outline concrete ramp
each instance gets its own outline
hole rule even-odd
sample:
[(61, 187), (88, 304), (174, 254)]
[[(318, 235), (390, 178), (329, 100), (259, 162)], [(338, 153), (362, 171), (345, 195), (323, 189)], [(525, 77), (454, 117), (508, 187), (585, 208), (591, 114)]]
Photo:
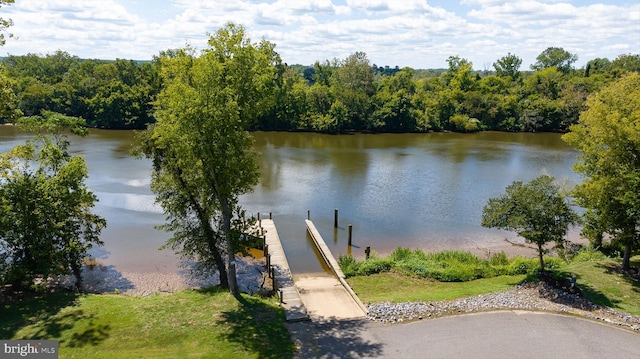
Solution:
[(349, 319), (362, 318), (366, 316), (366, 312), (358, 305), (336, 277), (322, 273), (299, 276), (293, 276), (301, 299), (307, 309), (308, 314), (313, 320), (332, 319)]
[(268, 246), (271, 264), (274, 268), (274, 276), (277, 281), (279, 290), (282, 296), (281, 304), (285, 310), (287, 321), (292, 322), (309, 320), (342, 319), (353, 319), (366, 317), (367, 309), (346, 282), (337, 262), (331, 253), (317, 230), (311, 221), (307, 221), (307, 229), (329, 272), (314, 273), (292, 276), (274, 221), (270, 219), (262, 219), (261, 225), (265, 232), (265, 241)]
[(325, 242), (317, 230), (312, 221), (306, 220), (307, 229), (322, 258), (330, 269), (331, 273), (318, 273), (295, 276), (294, 280), (301, 298), (307, 309), (307, 313), (314, 319), (353, 319), (366, 317), (367, 313), (367, 309), (350, 287), (346, 281), (337, 261), (330, 251)]

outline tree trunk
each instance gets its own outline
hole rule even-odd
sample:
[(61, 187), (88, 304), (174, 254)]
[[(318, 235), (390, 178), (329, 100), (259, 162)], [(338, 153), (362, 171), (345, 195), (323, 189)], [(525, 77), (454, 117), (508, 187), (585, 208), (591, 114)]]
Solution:
[(82, 291), (82, 281), (81, 266), (76, 263), (72, 263), (71, 265), (72, 267), (72, 271), (75, 277), (76, 281), (76, 287), (78, 291)]
[(544, 268), (543, 251), (542, 244), (538, 244), (539, 260), (541, 273), (544, 272)]
[(224, 260), (215, 244), (210, 242), (209, 245), (213, 247), (209, 249), (213, 255), (215, 263), (219, 273), (220, 283), (221, 288), (229, 288), (228, 276), (227, 271)]
[(632, 248), (631, 244), (627, 243), (626, 245), (625, 243), (625, 248), (624, 252), (622, 268), (624, 271), (628, 271), (630, 268), (630, 260), (632, 249)]
[(224, 236), (226, 241), (228, 260), (228, 268), (227, 272), (228, 276), (228, 281), (230, 293), (235, 296), (239, 295), (239, 292), (235, 270), (235, 254), (233, 249), (232, 238), (230, 237), (231, 223), (231, 210), (228, 198), (223, 198), (222, 201), (223, 226)]

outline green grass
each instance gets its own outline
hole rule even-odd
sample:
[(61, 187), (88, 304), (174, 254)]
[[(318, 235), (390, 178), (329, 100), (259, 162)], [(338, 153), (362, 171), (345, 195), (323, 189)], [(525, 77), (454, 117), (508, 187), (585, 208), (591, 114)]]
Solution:
[[(538, 259), (520, 257), (508, 258), (503, 252), (495, 254), (488, 259), (481, 259), (470, 252), (466, 251), (447, 250), (438, 252), (426, 253), (420, 249), (412, 250), (405, 248), (397, 248), (388, 257), (380, 258), (374, 257), (360, 261), (350, 256), (339, 256), (339, 265), (346, 277), (369, 275), (387, 272), (394, 270), (427, 279), (431, 279), (441, 282), (461, 282), (506, 275), (535, 274), (539, 269)], [(545, 270), (561, 268), (565, 264), (557, 258), (545, 257)]]
[[(372, 303), (388, 301), (395, 302), (420, 301), (438, 301), (508, 290), (525, 280), (536, 280), (534, 273), (511, 275), (504, 275), (461, 282), (445, 282), (423, 277), (418, 273), (400, 269), (390, 258), (377, 259), (387, 264), (391, 269), (368, 275), (351, 276), (346, 280), (364, 303)], [(576, 275), (578, 284), (586, 298), (597, 304), (613, 308), (634, 315), (640, 316), (640, 282), (620, 273), (618, 269), (621, 265), (621, 259), (610, 259), (599, 253), (587, 249), (574, 258), (570, 264), (564, 264), (556, 258), (552, 264), (554, 275), (561, 277), (569, 277)], [(452, 263), (451, 257), (461, 258), (465, 255), (449, 254), (429, 255), (424, 258), (449, 257), (448, 263)], [(496, 258), (490, 265), (504, 265), (517, 259)], [(396, 259), (406, 260), (414, 255), (406, 251), (397, 253)], [(632, 258), (632, 268), (640, 268), (640, 255)], [(470, 258), (471, 264), (477, 263), (477, 258)], [(347, 265), (358, 265), (353, 262), (346, 262)]]
[(355, 276), (346, 280), (364, 303), (372, 303), (388, 301), (395, 302), (422, 301), (437, 301), (508, 290), (525, 279), (526, 275), (501, 276), (464, 282), (441, 282), (401, 273), (393, 271), (364, 276)]
[(58, 294), (43, 298), (0, 305), (0, 315), (2, 322), (0, 329), (0, 339), (52, 339), (59, 340), (61, 358), (290, 358), (296, 350), (284, 325), (284, 312), (271, 300), (242, 295), (239, 300), (224, 291), (214, 289), (205, 291), (186, 291), (165, 295), (156, 295), (144, 298), (118, 295), (86, 295)]
[[(584, 296), (597, 304), (607, 306), (621, 311), (640, 316), (640, 282), (622, 274), (617, 271), (621, 264), (621, 260), (607, 259), (592, 261), (573, 262), (564, 269), (565, 275), (575, 274), (577, 278), (577, 282), (579, 286), (583, 291)], [(632, 266), (637, 269), (640, 265), (640, 256), (636, 256)]]

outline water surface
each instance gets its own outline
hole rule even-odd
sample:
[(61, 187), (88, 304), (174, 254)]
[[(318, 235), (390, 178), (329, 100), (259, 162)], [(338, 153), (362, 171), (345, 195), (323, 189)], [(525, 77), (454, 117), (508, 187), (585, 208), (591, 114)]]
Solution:
[[(387, 253), (399, 246), (433, 249), (490, 247), (504, 243), (504, 238), (515, 238), (511, 233), (481, 228), (480, 221), (482, 208), (490, 197), (498, 196), (514, 180), (528, 181), (544, 173), (573, 182), (580, 178), (570, 170), (578, 154), (561, 141), (559, 134), (497, 133), (457, 134), (453, 133), (351, 135), (337, 136), (307, 133), (259, 132), (253, 134), (262, 172), (261, 180), (254, 192), (241, 196), (241, 202), (250, 213), (273, 214), (290, 265), (295, 273), (322, 271), (306, 234), (304, 222), (308, 212), (335, 255), (347, 253), (347, 225), (353, 224), (353, 255), (363, 256), (366, 245), (380, 253)], [(121, 270), (136, 271), (176, 271), (177, 259), (170, 250), (157, 250), (170, 236), (153, 228), (164, 221), (164, 217), (150, 190), (150, 161), (132, 158), (128, 154), (133, 136), (131, 131), (92, 130), (89, 138), (73, 139), (72, 153), (85, 155), (90, 173), (87, 183), (100, 199), (95, 211), (107, 219), (109, 225), (103, 232), (104, 248), (94, 252), (99, 258)], [(27, 138), (9, 126), (0, 126), (0, 151), (4, 152)], [(333, 229), (334, 208), (339, 208), (339, 228)]]

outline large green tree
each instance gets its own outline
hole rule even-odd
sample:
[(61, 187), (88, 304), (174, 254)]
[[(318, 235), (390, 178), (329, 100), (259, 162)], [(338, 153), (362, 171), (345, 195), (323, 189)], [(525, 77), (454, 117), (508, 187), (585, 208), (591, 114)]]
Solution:
[(83, 260), (88, 250), (94, 245), (102, 245), (99, 236), (107, 221), (91, 212), (97, 199), (84, 183), (89, 172), (82, 157), (68, 154), (69, 144), (66, 133), (72, 131), (77, 134), (87, 135), (83, 120), (45, 111), (44, 116), (22, 118), (19, 125), (37, 135), (25, 144), (14, 147), (10, 152), (0, 155), (0, 283), (10, 283), (19, 286), (30, 286), (36, 278), (47, 279), (50, 275), (75, 274), (77, 287), (81, 289), (81, 271)]
[(631, 253), (640, 245), (640, 74), (631, 73), (603, 88), (587, 100), (588, 109), (581, 113), (578, 124), (571, 126), (570, 131), (562, 137), (569, 144), (582, 152), (575, 166), (576, 171), (586, 177), (576, 189), (575, 195), (579, 204), (588, 209), (587, 224), (592, 240), (600, 238), (605, 234), (624, 247), (623, 268), (629, 270)]
[(141, 136), (138, 152), (153, 160), (152, 186), (169, 222), (163, 227), (174, 235), (167, 244), (187, 256), (218, 270), (222, 286), (228, 287), (233, 294), (238, 293), (235, 275), (235, 255), (239, 238), (244, 229), (235, 225), (243, 223), (233, 214), (238, 212), (238, 196), (251, 190), (260, 178), (252, 138), (246, 130), (261, 112), (270, 108), (273, 101), (271, 86), (275, 76), (274, 65), (280, 61), (273, 45), (266, 41), (252, 44), (243, 27), (229, 23), (211, 35), (207, 47), (199, 55), (190, 48), (162, 53), (160, 58), (163, 89), (157, 99), (157, 123)]
[(522, 59), (513, 54), (509, 53), (507, 55), (499, 59), (493, 63), (493, 66), (496, 71), (497, 76), (502, 77), (508, 77), (515, 81), (520, 78), (521, 74), (519, 70), (522, 63)]
[(578, 60), (578, 56), (567, 51), (559, 47), (548, 47), (536, 57), (536, 63), (531, 65), (531, 69), (537, 71), (553, 67), (557, 68), (560, 72), (567, 73), (572, 69), (572, 65)]
[(536, 245), (538, 249), (540, 269), (544, 271), (543, 246), (549, 242), (554, 242), (561, 247), (569, 226), (577, 221), (577, 215), (571, 208), (557, 186), (553, 183), (554, 177), (543, 175), (527, 183), (516, 181), (506, 187), (505, 193), (499, 197), (491, 198), (483, 209), (481, 225), (485, 227), (502, 229), (515, 232), (528, 242)]

